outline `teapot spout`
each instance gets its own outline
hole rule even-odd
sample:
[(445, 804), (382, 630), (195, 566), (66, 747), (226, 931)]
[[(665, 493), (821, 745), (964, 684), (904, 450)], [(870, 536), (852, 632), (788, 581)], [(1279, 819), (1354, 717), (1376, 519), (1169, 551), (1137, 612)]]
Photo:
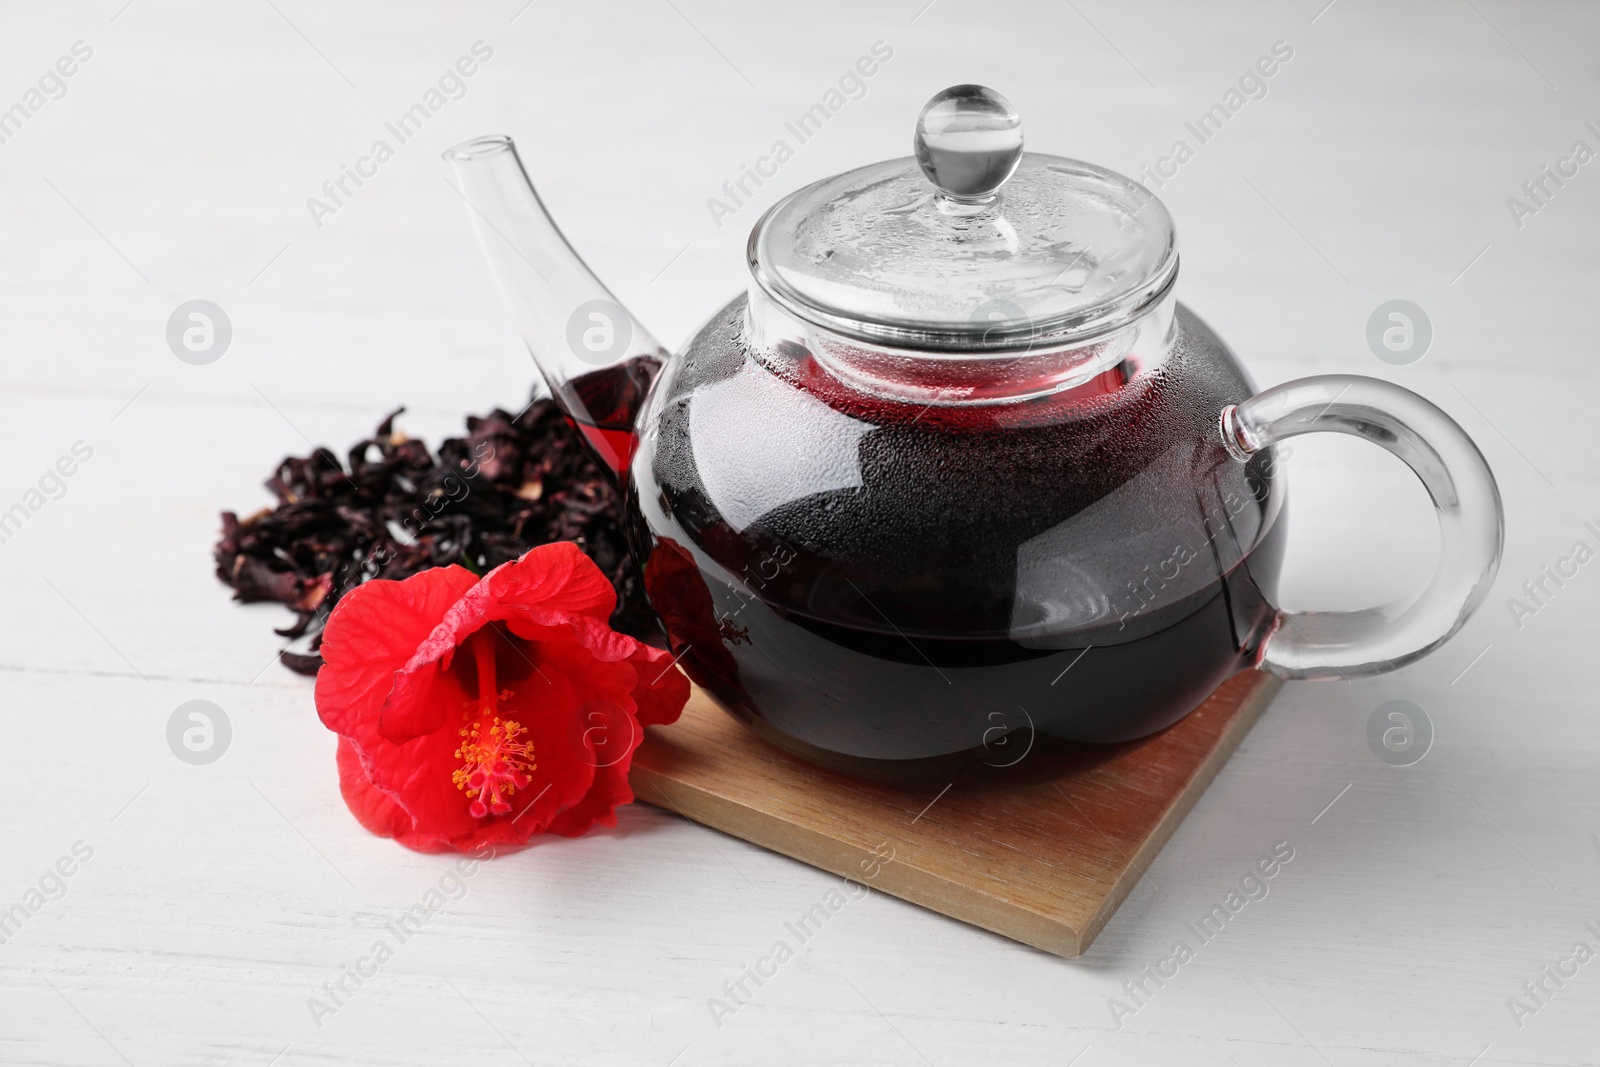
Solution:
[(505, 301), (515, 317), (519, 331), (556, 403), (581, 434), (587, 446), (619, 483), (625, 480), (635, 443), (634, 421), (666, 354), (654, 337), (622, 306), (579, 257), (553, 222), (528, 178), (510, 137), (487, 135), (449, 148), (443, 157), (453, 165), (476, 232)]

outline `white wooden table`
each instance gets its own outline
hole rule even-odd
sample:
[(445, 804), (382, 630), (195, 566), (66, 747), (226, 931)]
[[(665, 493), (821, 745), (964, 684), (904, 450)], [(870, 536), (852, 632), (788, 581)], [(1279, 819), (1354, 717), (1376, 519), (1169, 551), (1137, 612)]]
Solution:
[[(0, 908), (23, 905), (0, 949), (0, 1062), (48, 1064), (889, 1064), (1595, 1064), (1600, 962), (1589, 962), (1515, 1020), (1507, 1002), (1582, 942), (1600, 952), (1600, 723), (1595, 692), (1600, 562), (1587, 565), (1518, 626), (1506, 602), (1600, 521), (1594, 314), (1600, 163), (1588, 163), (1518, 227), (1506, 200), (1600, 127), (1600, 7), (1487, 0), (1206, 5), (885, 0), (753, 6), (724, 0), (313, 4), (306, 0), (98, 0), (0, 9), (0, 109), (19, 102), (78, 40), (93, 50), (0, 143), (0, 514), (20, 502), (27, 515), (0, 546)], [(405, 428), (436, 441), (469, 413), (522, 402), (532, 376), (437, 153), (487, 131), (515, 134), (553, 212), (597, 270), (668, 343), (680, 342), (742, 283), (741, 243), (759, 211), (802, 182), (907, 150), (916, 110), (939, 87), (972, 80), (998, 87), (1020, 108), (1031, 147), (1136, 172), (1159, 157), (1278, 40), (1294, 55), (1161, 189), (1184, 240), (1183, 298), (1232, 342), (1263, 385), (1319, 370), (1378, 374), (1430, 396), (1473, 432), (1499, 474), (1509, 514), (1506, 556), (1493, 597), (1460, 637), (1426, 662), (1380, 680), (1288, 687), (1085, 959), (1060, 961), (877, 894), (850, 904), (735, 1016), (715, 1024), (706, 1004), (836, 883), (830, 876), (638, 805), (613, 830), (496, 860), (326, 1018), (308, 1008), (450, 865), (365, 834), (344, 809), (308, 682), (273, 664), (282, 611), (234, 606), (210, 572), (218, 510), (265, 504), (261, 481), (281, 454), (354, 441), (402, 402)], [(1394, 461), (1352, 442), (1310, 440), (1295, 451), (1288, 591), (1294, 606), (1355, 606), (1403, 591), (1431, 566), (1435, 533), (1421, 490)], [(706, 204), (879, 40), (894, 54), (751, 202), (717, 227)], [(1110, 1006), (1277, 842), (1296, 857), (1220, 936), (1116, 1023)], [(307, 205), (480, 39), (493, 57), (319, 227)], [(1425, 760), (1401, 769), (1376, 759), (1364, 736), (1369, 715), (1390, 698), (1416, 702), (1437, 731)], [(164, 339), (168, 316), (189, 299), (214, 300), (232, 320), (232, 346), (210, 366), (179, 362)], [(1367, 316), (1396, 297), (1425, 308), (1435, 339), (1420, 363), (1391, 367), (1368, 350)], [(196, 698), (224, 708), (233, 734), (223, 759), (191, 767), (167, 748), (168, 716)], [(93, 454), (58, 482), (45, 474), (79, 442)]]

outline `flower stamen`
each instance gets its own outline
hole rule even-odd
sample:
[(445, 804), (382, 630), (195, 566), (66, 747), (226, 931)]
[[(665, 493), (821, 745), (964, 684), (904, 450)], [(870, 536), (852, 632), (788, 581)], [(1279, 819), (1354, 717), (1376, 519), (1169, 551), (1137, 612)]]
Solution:
[(532, 743), (517, 739), (527, 731), (519, 723), (492, 716), (486, 729), (481, 721), (459, 730), (464, 740), (454, 754), (464, 764), (452, 774), (452, 781), (471, 798), (469, 813), (475, 818), (507, 814), (512, 809), (508, 798), (530, 782), (529, 773), (537, 769)]

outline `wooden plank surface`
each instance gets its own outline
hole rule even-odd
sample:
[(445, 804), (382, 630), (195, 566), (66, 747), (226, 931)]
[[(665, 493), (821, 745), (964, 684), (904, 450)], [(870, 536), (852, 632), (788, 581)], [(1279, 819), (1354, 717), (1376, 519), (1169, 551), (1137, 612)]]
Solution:
[(1226, 681), (1202, 706), (1168, 730), (1140, 741), (1033, 760), (1000, 771), (979, 766), (944, 787), (913, 788), (862, 781), (818, 768), (769, 746), (723, 711), (697, 687), (678, 724), (651, 728), (635, 757), (630, 778), (639, 799), (909, 901), (1061, 956), (1082, 955), (1282, 684), (1256, 671)]

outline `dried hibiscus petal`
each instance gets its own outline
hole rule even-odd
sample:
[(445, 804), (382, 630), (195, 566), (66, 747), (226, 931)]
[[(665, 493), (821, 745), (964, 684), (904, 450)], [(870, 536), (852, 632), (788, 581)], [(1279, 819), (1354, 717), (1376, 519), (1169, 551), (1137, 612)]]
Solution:
[(316, 448), (310, 456), (283, 458), (266, 484), (278, 500), (277, 506), (243, 518), (225, 511), (214, 555), (217, 576), (244, 602), (275, 601), (297, 612), (295, 622), (277, 633), (308, 642), (308, 652), (285, 652), (280, 658), (290, 669), (313, 675), (323, 661), (317, 653), (326, 619), (345, 595), (372, 578), (403, 579), (432, 567), (459, 565), (479, 575), (520, 557), (530, 548), (558, 541), (573, 541), (596, 563), (615, 589), (618, 602), (609, 622), (617, 630), (658, 645), (661, 636), (628, 553), (623, 531), (620, 494), (580, 445), (578, 437), (550, 400), (538, 399), (516, 416), (500, 410), (466, 420), (466, 436), (442, 441), (437, 453), (395, 429), (396, 410), (380, 422), (372, 436), (348, 448), (345, 464), (328, 448)]

